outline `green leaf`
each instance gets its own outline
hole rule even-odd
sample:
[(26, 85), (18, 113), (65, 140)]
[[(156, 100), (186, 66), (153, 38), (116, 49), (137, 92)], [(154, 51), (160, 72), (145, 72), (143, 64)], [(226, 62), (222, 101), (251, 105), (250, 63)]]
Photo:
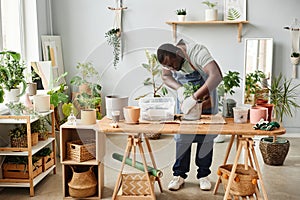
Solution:
[(234, 8), (229, 8), (228, 10), (228, 14), (227, 19), (230, 20), (235, 20), (241, 17), (241, 13), (237, 10)]

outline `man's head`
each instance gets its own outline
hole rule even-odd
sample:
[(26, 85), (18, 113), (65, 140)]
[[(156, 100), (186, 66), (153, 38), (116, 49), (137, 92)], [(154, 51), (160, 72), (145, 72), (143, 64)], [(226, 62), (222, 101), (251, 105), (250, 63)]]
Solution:
[(157, 51), (157, 57), (159, 62), (164, 66), (169, 69), (178, 71), (181, 69), (182, 65), (184, 62), (185, 61), (183, 53), (181, 49), (177, 47), (172, 44), (168, 43), (167, 43), (160, 46)]

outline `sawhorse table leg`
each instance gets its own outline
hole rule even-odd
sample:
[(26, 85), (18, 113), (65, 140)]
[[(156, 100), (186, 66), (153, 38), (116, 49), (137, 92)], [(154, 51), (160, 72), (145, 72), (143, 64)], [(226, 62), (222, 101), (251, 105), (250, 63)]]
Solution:
[[(132, 163), (134, 166), (135, 162), (135, 155), (136, 147), (138, 147), (139, 148), (142, 161), (144, 167), (144, 171), (146, 174), (147, 180), (150, 186), (151, 184), (150, 176), (148, 172), (146, 158), (145, 159), (145, 154), (142, 143), (142, 136), (144, 136), (144, 140), (145, 140), (152, 164), (155, 169), (156, 165), (152, 151), (149, 141), (145, 134), (140, 133), (136, 135), (128, 135), (126, 148), (122, 162), (121, 168), (117, 179), (112, 198), (112, 200), (118, 199), (122, 199), (122, 196), (117, 196), (119, 190), (121, 186), (122, 177), (122, 173), (125, 165), (125, 159), (129, 157), (131, 152), (133, 155), (133, 161)], [(145, 196), (140, 196), (139, 199), (147, 199), (156, 200), (156, 199), (154, 191), (154, 187), (150, 187), (150, 193), (152, 194)], [(155, 177), (155, 180), (158, 181), (159, 186), (160, 188), (161, 193), (162, 192), (162, 188), (161, 184), (160, 179), (159, 177)], [(127, 198), (126, 196), (127, 200), (130, 196)]]
[[(225, 194), (223, 200), (228, 200), (230, 192), (230, 188), (232, 183), (234, 180), (234, 175), (236, 171), (239, 159), (241, 154), (242, 148), (245, 150), (244, 159), (246, 169), (248, 166), (248, 160), (250, 161), (250, 165), (254, 168), (253, 163), (254, 160), (255, 168), (256, 170), (258, 175), (262, 193), (263, 194), (263, 198), (264, 200), (268, 200), (267, 194), (265, 189), (263, 179), (262, 181), (262, 176), (259, 165), (258, 161), (254, 147), (254, 142), (252, 138), (253, 137), (244, 137), (238, 136), (237, 138), (238, 146), (234, 162), (232, 167), (227, 186), (225, 190)], [(234, 139), (235, 135), (232, 135), (228, 146), (226, 151), (225, 158), (223, 164), (225, 165), (227, 162), (230, 151), (233, 144)], [(221, 182), (221, 180), (220, 176), (219, 176), (216, 184), (214, 190), (214, 194), (216, 194), (218, 187)], [(257, 188), (255, 193), (257, 199), (261, 199), (261, 197), (258, 188)], [(253, 157), (253, 162), (251, 157), (251, 156)]]

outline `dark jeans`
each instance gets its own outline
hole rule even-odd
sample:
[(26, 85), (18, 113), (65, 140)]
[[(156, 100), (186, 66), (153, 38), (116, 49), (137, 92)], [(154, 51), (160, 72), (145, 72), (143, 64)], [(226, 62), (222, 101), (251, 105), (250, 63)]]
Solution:
[[(198, 168), (197, 171), (197, 179), (208, 176), (211, 173), (210, 168), (212, 162), (213, 150), (214, 141), (209, 141), (207, 142), (201, 143), (197, 142), (197, 149), (196, 153), (195, 162)], [(184, 179), (188, 177), (186, 173), (188, 173), (190, 169), (190, 167), (191, 147), (192, 143), (184, 143), (176, 142), (176, 161), (174, 165), (173, 166), (173, 175), (176, 176), (180, 176)]]

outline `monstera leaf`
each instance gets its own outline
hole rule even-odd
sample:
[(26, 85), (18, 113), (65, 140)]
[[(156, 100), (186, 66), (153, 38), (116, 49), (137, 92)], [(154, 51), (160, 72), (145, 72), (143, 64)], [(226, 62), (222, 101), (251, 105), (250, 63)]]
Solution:
[(235, 20), (239, 18), (240, 18), (241, 14), (239, 11), (234, 8), (229, 8), (228, 10), (228, 14), (227, 19), (230, 20)]

